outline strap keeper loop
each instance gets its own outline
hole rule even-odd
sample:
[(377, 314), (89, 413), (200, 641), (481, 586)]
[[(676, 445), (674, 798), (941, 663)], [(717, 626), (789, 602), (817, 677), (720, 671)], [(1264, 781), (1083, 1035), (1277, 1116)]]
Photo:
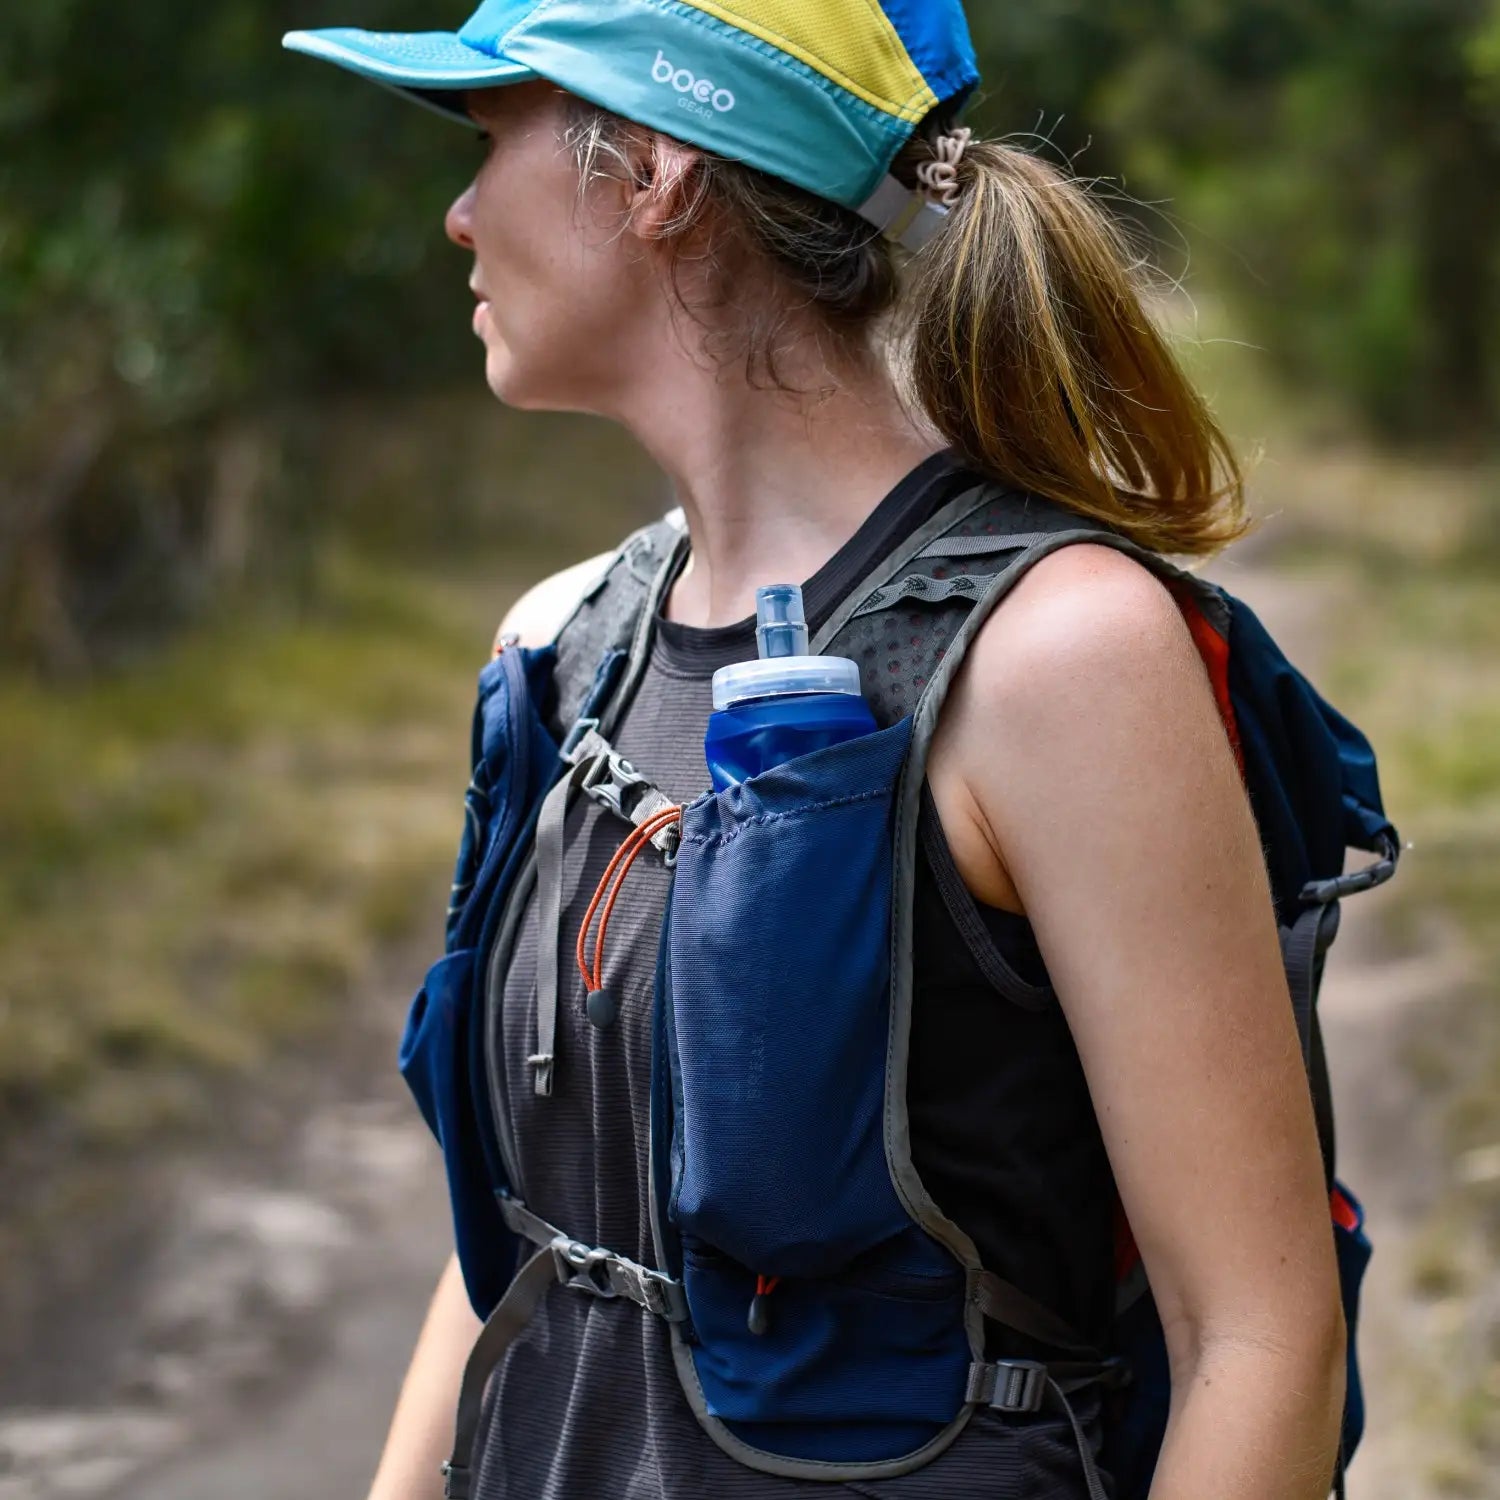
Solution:
[(1049, 1376), (1047, 1367), (1039, 1362), (1018, 1360), (971, 1365), (966, 1397), (969, 1402), (1012, 1414), (1031, 1414), (1041, 1410), (1045, 1400)]
[(560, 758), (568, 765), (575, 766), (598, 747), (592, 745), (586, 750), (583, 743), (592, 735), (597, 737), (600, 724), (599, 717), (582, 717), (575, 722), (560, 748)]

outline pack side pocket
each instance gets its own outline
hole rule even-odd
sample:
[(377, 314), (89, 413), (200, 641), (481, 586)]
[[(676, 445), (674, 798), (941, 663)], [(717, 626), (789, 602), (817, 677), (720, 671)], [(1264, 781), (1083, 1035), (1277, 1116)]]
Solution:
[(913, 1224), (892, 1240), (860, 1255), (836, 1276), (811, 1281), (783, 1279), (768, 1298), (764, 1332), (750, 1332), (746, 1313), (757, 1288), (757, 1275), (712, 1248), (690, 1239), (684, 1241), (684, 1275), (695, 1332), (694, 1363), (709, 1413), (751, 1446), (782, 1457), (841, 1463), (869, 1463), (899, 1459), (925, 1446), (952, 1422), (963, 1406), (970, 1353), (964, 1329), (964, 1275), (959, 1265)]
[(833, 1273), (911, 1225), (890, 1179), (883, 1137), (888, 1038), (894, 797), (910, 739), (911, 719), (897, 725), (796, 759), (686, 808), (672, 896), (667, 979), (678, 1115), (670, 1218), (682, 1232), (766, 1276), (815, 1276)]
[(445, 956), (431, 968), (410, 1009), (399, 1053), (399, 1068), (442, 1151), (452, 1207), (456, 1245), (471, 1301), (478, 1315), (485, 1317), (503, 1293), (515, 1265), (515, 1242), (495, 1207), (493, 1178), (475, 1115), (470, 1076), (472, 1016), (478, 967), (478, 950), (466, 949)]
[(450, 951), (475, 944), (498, 875), (505, 867), (529, 815), (557, 773), (558, 746), (544, 722), (543, 706), (554, 690), (552, 680), (555, 652), (552, 648), (536, 651), (512, 647), (490, 662), (481, 673), (472, 734), (472, 775), (465, 797), (465, 819), (447, 916), (447, 945)]
[(399, 1068), (442, 1151), (448, 1181), (458, 1253), (473, 1307), (483, 1317), (501, 1296), (515, 1266), (515, 1244), (495, 1206), (494, 1191), (506, 1185), (485, 1083), (481, 988), (489, 920), (513, 878), (524, 834), (558, 767), (558, 748), (541, 715), (552, 686), (555, 652), (509, 648), (480, 673), (472, 739), (473, 775), (466, 797), (465, 819), (446, 931), (446, 955), (432, 966), (410, 1009), (399, 1053)]

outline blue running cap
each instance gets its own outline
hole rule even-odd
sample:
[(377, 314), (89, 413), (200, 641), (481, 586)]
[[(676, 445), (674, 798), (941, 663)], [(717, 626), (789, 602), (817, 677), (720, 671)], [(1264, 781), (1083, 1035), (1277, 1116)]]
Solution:
[(961, 0), (485, 0), (458, 32), (382, 33), (346, 28), (290, 32), (282, 44), (381, 83), (468, 125), (460, 92), (541, 78), (620, 116), (760, 170), (856, 211), (906, 248), (919, 249), (941, 226), (946, 210), (889, 176), (892, 163), (920, 124), (940, 106), (955, 114), (980, 80)]

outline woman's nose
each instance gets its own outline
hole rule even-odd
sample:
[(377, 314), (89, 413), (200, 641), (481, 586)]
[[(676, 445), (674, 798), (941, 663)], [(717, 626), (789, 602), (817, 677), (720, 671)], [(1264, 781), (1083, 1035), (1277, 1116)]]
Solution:
[(472, 251), (474, 246), (471, 230), (475, 189), (472, 183), (452, 204), (446, 214), (444, 224), (447, 237), (459, 246)]

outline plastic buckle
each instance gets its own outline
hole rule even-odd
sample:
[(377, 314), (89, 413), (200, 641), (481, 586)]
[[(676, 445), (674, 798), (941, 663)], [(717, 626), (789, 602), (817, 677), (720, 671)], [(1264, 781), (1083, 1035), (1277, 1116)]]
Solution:
[(553, 1256), (559, 1282), (568, 1287), (608, 1300), (616, 1299), (621, 1295), (612, 1283), (610, 1276), (610, 1262), (615, 1259), (611, 1252), (576, 1241), (569, 1241), (553, 1246)]
[[(648, 1278), (648, 1300), (654, 1303), (651, 1310), (666, 1321), (672, 1323), (686, 1322), (691, 1315), (683, 1282), (653, 1271)], [(654, 1305), (659, 1298), (660, 1306)]]
[(645, 790), (651, 783), (617, 752), (611, 751), (601, 762), (598, 768), (583, 783), (582, 790), (592, 800), (625, 820), (630, 821), (630, 812), (624, 804), (628, 794)]
[(1396, 874), (1402, 849), (1396, 840), (1384, 835), (1377, 840), (1379, 858), (1375, 863), (1347, 875), (1325, 880), (1311, 882), (1304, 886), (1299, 898), (1306, 906), (1326, 906), (1350, 896), (1374, 889), (1389, 882)]
[(988, 1404), (995, 1409), (1011, 1413), (1034, 1413), (1040, 1411), (1044, 1402), (1049, 1374), (1046, 1365), (1033, 1361), (1002, 1361), (995, 1364), (996, 1381), (995, 1390)]
[(638, 1292), (638, 1297), (634, 1297), (646, 1311), (668, 1322), (684, 1322), (688, 1313), (685, 1291), (681, 1283), (661, 1272), (631, 1265), (629, 1269), (634, 1291)]

